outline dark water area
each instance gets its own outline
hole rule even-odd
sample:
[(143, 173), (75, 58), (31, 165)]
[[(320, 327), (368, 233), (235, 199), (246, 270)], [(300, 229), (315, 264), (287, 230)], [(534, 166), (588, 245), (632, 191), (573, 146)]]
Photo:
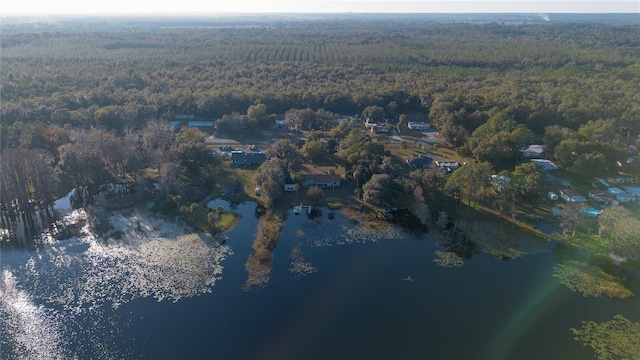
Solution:
[[(327, 208), (314, 220), (290, 212), (273, 255), (273, 264), (267, 286), (243, 290), (248, 273), (245, 267), (256, 232), (255, 203), (230, 204), (215, 200), (208, 206), (229, 208), (241, 215), (240, 224), (228, 232), (226, 245), (233, 251), (221, 261), (222, 275), (209, 290), (173, 301), (167, 299), (160, 301), (151, 296), (138, 296), (114, 309), (109, 301), (98, 302), (98, 311), (73, 313), (46, 300), (42, 294), (30, 293), (28, 271), (21, 270), (35, 254), (26, 252), (3, 253), (3, 270), (11, 270), (22, 289), (29, 294), (35, 307), (41, 306), (49, 310), (34, 314), (34, 319), (46, 318), (45, 324), (62, 335), (63, 340), (50, 339), (59, 349), (60, 359), (75, 355), (80, 358), (205, 359), (593, 359), (591, 351), (573, 340), (569, 327), (579, 327), (583, 320), (605, 321), (619, 313), (634, 321), (640, 321), (640, 302), (636, 296), (631, 301), (618, 301), (605, 298), (586, 298), (565, 288), (552, 275), (555, 258), (554, 243), (547, 244), (547, 251), (511, 260), (499, 260), (484, 253), (477, 253), (460, 268), (445, 268), (434, 263), (434, 252), (443, 248), (430, 234), (407, 233), (395, 227), (370, 231), (337, 213), (329, 220)], [(86, 250), (82, 244), (62, 244), (49, 251), (74, 253)], [(315, 271), (292, 272), (294, 260), (307, 264)], [(7, 287), (5, 283), (3, 305), (7, 308)], [(47, 275), (41, 274), (37, 281), (47, 281)]]

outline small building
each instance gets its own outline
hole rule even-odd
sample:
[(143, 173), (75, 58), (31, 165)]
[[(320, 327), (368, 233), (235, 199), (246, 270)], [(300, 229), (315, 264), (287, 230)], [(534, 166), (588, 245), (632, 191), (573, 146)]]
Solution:
[(388, 127), (383, 124), (378, 124), (373, 122), (369, 122), (368, 119), (365, 123), (365, 127), (373, 134), (380, 133), (388, 133)]
[(505, 185), (509, 183), (510, 181), (510, 177), (502, 175), (491, 175), (491, 181), (498, 191), (502, 191), (504, 189)]
[(538, 165), (543, 171), (547, 171), (558, 170), (558, 169), (557, 165), (552, 162), (553, 161), (542, 159), (531, 159), (531, 163), (532, 162)]
[(454, 161), (442, 160), (437, 160), (434, 162), (438, 169), (446, 170), (447, 172), (451, 172), (455, 170), (460, 167), (460, 163)]
[(589, 191), (588, 196), (595, 201), (604, 205), (617, 205), (618, 203), (616, 196), (606, 191), (598, 190), (593, 190)]
[(640, 187), (626, 186), (624, 186), (623, 189), (628, 193), (635, 196), (638, 199), (640, 199)]
[(236, 165), (247, 166), (256, 165), (260, 165), (268, 159), (264, 153), (253, 153), (235, 152), (231, 153), (231, 160), (232, 164)]
[(287, 192), (291, 192), (296, 191), (296, 187), (298, 186), (290, 175), (291, 174), (287, 174), (287, 176), (285, 176), (284, 183), (284, 191)]
[(544, 151), (544, 146), (542, 145), (529, 145), (528, 147), (520, 151), (522, 152), (523, 156), (531, 158), (537, 158), (541, 157)]
[(169, 130), (173, 132), (178, 132), (180, 129), (182, 125), (182, 122), (178, 120), (173, 121), (169, 122), (168, 127)]
[(191, 120), (193, 121), (188, 121), (188, 126), (190, 127), (194, 127), (202, 129), (212, 129), (214, 125), (214, 121), (207, 121)]
[(415, 169), (421, 169), (430, 168), (432, 161), (433, 160), (429, 157), (424, 155), (421, 155), (416, 157), (412, 157), (406, 160), (406, 162), (410, 168)]
[(423, 122), (408, 122), (407, 126), (409, 129), (416, 130), (429, 130), (430, 128), (430, 124)]
[(566, 201), (571, 203), (578, 202), (585, 202), (588, 200), (587, 199), (575, 191), (571, 189), (561, 189), (559, 192), (561, 197)]
[(635, 195), (629, 194), (622, 190), (616, 187), (609, 187), (606, 191), (614, 195), (616, 199), (620, 202), (624, 202), (624, 203), (635, 200)]
[(341, 183), (340, 175), (334, 174), (333, 175), (329, 174), (306, 174), (304, 178), (304, 185), (308, 187), (328, 188), (332, 188), (339, 187)]
[(614, 195), (617, 195), (625, 193), (624, 191), (616, 187), (610, 187), (606, 190), (610, 193)]
[(195, 118), (195, 114), (176, 114), (174, 118), (177, 120), (194, 120)]

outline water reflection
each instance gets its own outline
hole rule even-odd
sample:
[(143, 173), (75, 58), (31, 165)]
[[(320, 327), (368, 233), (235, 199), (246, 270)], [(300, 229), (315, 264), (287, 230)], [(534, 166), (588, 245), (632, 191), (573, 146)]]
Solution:
[(36, 305), (28, 293), (19, 288), (16, 278), (10, 271), (5, 269), (2, 273), (2, 284), (0, 288), (0, 312), (3, 358), (12, 357), (26, 359), (64, 359), (69, 357), (64, 350), (64, 340), (61, 315), (42, 306)]
[[(111, 221), (124, 235), (122, 240), (102, 240), (95, 237), (87, 224), (84, 229), (84, 236), (71, 239), (42, 251), (28, 262), (21, 277), (30, 288), (47, 302), (56, 303), (71, 311), (78, 312), (96, 309), (109, 302), (113, 308), (139, 297), (152, 297), (160, 301), (166, 299), (174, 301), (208, 291), (222, 275), (222, 262), (231, 251), (227, 246), (213, 246), (203, 242), (197, 234), (184, 234), (181, 228), (164, 220), (152, 218), (137, 212), (126, 215), (117, 213), (111, 217)], [(73, 211), (79, 220), (86, 220), (86, 214), (81, 210)]]
[[(88, 224), (83, 209), (73, 211), (63, 219), (68, 224), (73, 223), (81, 227), (78, 236), (53, 243), (32, 254), (26, 262), (16, 264), (12, 270), (5, 264), (3, 272), (3, 281), (0, 291), (0, 314), (3, 324), (3, 333), (11, 337), (2, 339), (4, 347), (26, 359), (45, 359), (70, 358), (69, 354), (62, 353), (65, 338), (58, 329), (75, 327), (83, 332), (82, 338), (88, 338), (86, 325), (81, 325), (74, 320), (97, 317), (103, 326), (109, 326), (103, 314), (105, 309), (118, 307), (135, 299), (149, 297), (162, 301), (166, 299), (173, 301), (209, 292), (222, 275), (222, 262), (232, 253), (229, 247), (216, 245), (211, 241), (203, 241), (202, 234), (187, 233), (178, 225), (161, 219), (150, 217), (142, 211), (112, 214), (110, 220), (123, 235), (121, 239), (98, 239)], [(104, 344), (97, 342), (86, 352), (90, 354), (110, 352)], [(21, 289), (28, 289), (28, 292), (19, 289), (15, 279), (19, 279)]]

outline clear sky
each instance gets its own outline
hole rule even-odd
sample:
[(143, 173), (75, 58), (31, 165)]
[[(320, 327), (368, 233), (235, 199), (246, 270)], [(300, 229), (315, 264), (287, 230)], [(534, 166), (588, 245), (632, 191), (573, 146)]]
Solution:
[(470, 0), (339, 0), (2, 0), (0, 7), (0, 15), (29, 14), (168, 14), (264, 13), (336, 13), (357, 12), (380, 13), (464, 13), (481, 12), (490, 13), (513, 12), (540, 13), (636, 13), (640, 14), (640, 0), (623, 0), (617, 1), (595, 0), (520, 0), (498, 1)]

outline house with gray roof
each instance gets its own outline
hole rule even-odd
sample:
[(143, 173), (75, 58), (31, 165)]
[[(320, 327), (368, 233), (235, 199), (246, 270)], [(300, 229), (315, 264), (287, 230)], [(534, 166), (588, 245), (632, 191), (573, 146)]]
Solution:
[(421, 156), (412, 157), (406, 160), (406, 162), (410, 168), (415, 169), (421, 169), (430, 168), (433, 160), (429, 157), (425, 155), (419, 155)]
[(240, 166), (258, 166), (265, 162), (268, 159), (264, 153), (248, 153), (244, 152), (240, 153), (235, 153), (235, 152), (231, 154), (231, 160), (232, 164)]

